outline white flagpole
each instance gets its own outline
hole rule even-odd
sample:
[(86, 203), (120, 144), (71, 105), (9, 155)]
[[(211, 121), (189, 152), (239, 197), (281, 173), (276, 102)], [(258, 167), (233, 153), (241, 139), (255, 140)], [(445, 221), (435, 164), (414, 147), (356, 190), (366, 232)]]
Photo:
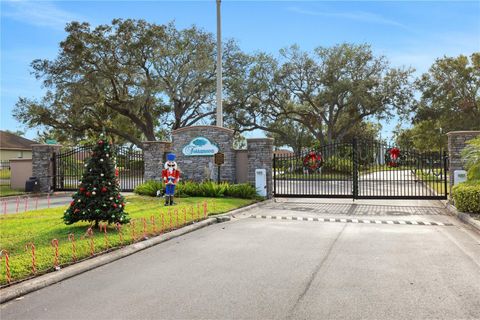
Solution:
[(216, 125), (223, 128), (223, 119), (222, 96), (222, 54), (221, 31), (221, 11), (220, 7), (221, 3), (221, 0), (216, 0), (217, 16), (217, 72), (216, 95), (216, 100), (217, 108), (216, 121)]

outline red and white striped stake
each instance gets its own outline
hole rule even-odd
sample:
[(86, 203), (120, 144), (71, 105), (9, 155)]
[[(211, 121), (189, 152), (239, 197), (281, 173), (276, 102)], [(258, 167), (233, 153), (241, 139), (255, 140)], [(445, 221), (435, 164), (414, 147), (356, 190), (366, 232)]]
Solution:
[(59, 270), (60, 269), (59, 265), (58, 254), (58, 244), (59, 244), (57, 239), (53, 239), (51, 242), (51, 243), (54, 248), (54, 268), (55, 270)]
[(6, 214), (7, 214), (7, 201), (3, 201), (3, 213)]
[(50, 194), (48, 194), (47, 197), (48, 208), (50, 208)]
[(188, 224), (187, 223), (187, 211), (185, 207), (181, 210), (183, 210), (184, 218), (184, 225)]
[(123, 236), (121, 229), (121, 225), (118, 221), (116, 224), (116, 228), (119, 234), (119, 236), (121, 243), (122, 247), (124, 245)]
[(208, 209), (208, 204), (206, 200), (204, 203), (203, 210), (204, 208), (204, 218), (206, 219), (208, 215), (207, 213)]
[(164, 213), (161, 213), (161, 232), (163, 233), (165, 229)]
[(107, 249), (109, 248), (109, 244), (107, 232), (107, 225), (106, 222), (103, 226), (104, 237), (105, 245)]
[(157, 233), (155, 221), (155, 216), (153, 215), (151, 215), (150, 219), (152, 226), (152, 233), (155, 234)]
[(90, 240), (90, 255), (93, 256), (95, 251), (93, 237), (93, 231), (92, 227), (89, 227), (87, 230), (87, 234)]
[(35, 210), (39, 209), (38, 208), (38, 197), (36, 197), (35, 200)]
[(73, 233), (70, 233), (68, 236), (69, 241), (72, 243), (72, 261), (75, 262), (76, 262), (77, 258), (76, 253), (76, 247), (74, 235)]
[(168, 213), (170, 221), (170, 229), (169, 229), (170, 231), (173, 230), (173, 216), (171, 210), (172, 209), (168, 209)]
[(25, 197), (24, 206), (24, 211), (25, 213), (28, 209), (28, 197)]
[(176, 223), (175, 227), (178, 228), (179, 224), (179, 213), (177, 208), (175, 208), (174, 213), (175, 211), (176, 219)]
[(18, 213), (19, 207), (20, 197), (17, 197), (16, 200), (17, 200), (16, 203), (16, 213)]
[(149, 238), (147, 236), (147, 225), (146, 218), (144, 217), (142, 217), (143, 229), (143, 238), (145, 239)]
[(135, 220), (132, 219), (130, 223), (132, 231), (132, 237), (133, 241), (136, 241), (135, 223)]
[(200, 220), (200, 203), (197, 203), (197, 220)]
[(189, 208), (191, 208), (191, 211), (192, 221), (195, 222), (194, 213), (194, 206), (193, 205)]
[(0, 256), (5, 256), (5, 263), (6, 275), (6, 279), (7, 283), (11, 284), (11, 275), (10, 271), (9, 258), (8, 251), (4, 249), (0, 251)]
[(25, 250), (28, 250), (29, 245), (31, 247), (32, 263), (32, 273), (35, 274), (36, 274), (36, 262), (35, 251), (35, 247), (33, 243), (29, 243), (25, 245)]

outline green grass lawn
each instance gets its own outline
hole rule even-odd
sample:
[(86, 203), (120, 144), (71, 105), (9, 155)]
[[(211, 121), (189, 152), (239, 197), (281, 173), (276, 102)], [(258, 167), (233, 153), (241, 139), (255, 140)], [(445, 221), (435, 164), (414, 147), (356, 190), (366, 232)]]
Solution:
[(25, 192), (20, 190), (11, 189), (9, 185), (0, 185), (0, 197), (18, 195), (25, 194)]
[[(53, 270), (54, 250), (51, 243), (53, 239), (57, 239), (59, 243), (59, 259), (60, 265), (67, 265), (72, 263), (72, 244), (69, 240), (69, 235), (74, 234), (77, 260), (88, 258), (91, 254), (90, 239), (86, 233), (89, 226), (88, 222), (80, 222), (73, 225), (65, 225), (62, 219), (65, 207), (29, 211), (25, 213), (4, 215), (0, 217), (0, 248), (9, 251), (10, 270), (12, 282), (24, 279), (32, 276), (32, 259), (30, 247), (26, 249), (26, 244), (33, 243), (35, 247), (37, 275)], [(124, 244), (142, 240), (144, 231), (144, 220), (147, 235), (149, 236), (180, 227), (185, 224), (185, 212), (187, 224), (204, 218), (203, 203), (207, 203), (208, 215), (223, 213), (252, 203), (256, 200), (228, 198), (206, 198), (202, 197), (176, 198), (176, 205), (172, 207), (163, 207), (163, 198), (156, 198), (137, 196), (129, 196), (127, 200), (126, 210), (131, 218), (131, 224), (121, 226), (121, 232)], [(110, 224), (107, 228), (107, 244), (104, 233), (93, 229), (93, 240), (95, 254), (122, 245), (119, 233), (114, 226)], [(4, 286), (7, 282), (6, 277), (5, 258), (3, 256), (0, 268), (0, 284)]]

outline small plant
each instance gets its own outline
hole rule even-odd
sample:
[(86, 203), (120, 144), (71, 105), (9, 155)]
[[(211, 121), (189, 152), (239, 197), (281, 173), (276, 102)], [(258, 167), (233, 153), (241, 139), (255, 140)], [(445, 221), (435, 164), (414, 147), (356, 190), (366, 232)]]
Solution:
[(459, 211), (471, 213), (480, 213), (480, 180), (462, 183), (461, 183), (453, 187), (452, 194), (453, 199), (456, 207)]
[(164, 190), (164, 185), (162, 182), (154, 180), (149, 180), (144, 183), (136, 186), (134, 190), (135, 193), (141, 195), (151, 196), (155, 196), (157, 195), (157, 191), (161, 190), (160, 191)]

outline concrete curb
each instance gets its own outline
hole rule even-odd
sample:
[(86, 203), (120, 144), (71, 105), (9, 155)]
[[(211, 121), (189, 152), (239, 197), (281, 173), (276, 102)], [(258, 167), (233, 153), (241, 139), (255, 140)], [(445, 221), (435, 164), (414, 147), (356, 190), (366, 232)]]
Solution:
[(478, 221), (471, 217), (469, 214), (461, 212), (458, 211), (455, 206), (454, 206), (447, 201), (443, 202), (442, 200), (442, 202), (447, 210), (458, 218), (458, 219), (474, 228), (479, 232), (480, 232), (480, 221)]
[(96, 268), (128, 256), (140, 251), (164, 242), (178, 237), (213, 224), (228, 221), (233, 216), (262, 206), (272, 201), (270, 199), (233, 210), (223, 214), (213, 216), (207, 219), (155, 237), (129, 245), (120, 249), (109, 252), (98, 256), (66, 267), (58, 271), (45, 274), (32, 279), (21, 282), (5, 288), (0, 291), (0, 304), (4, 303), (30, 293)]

